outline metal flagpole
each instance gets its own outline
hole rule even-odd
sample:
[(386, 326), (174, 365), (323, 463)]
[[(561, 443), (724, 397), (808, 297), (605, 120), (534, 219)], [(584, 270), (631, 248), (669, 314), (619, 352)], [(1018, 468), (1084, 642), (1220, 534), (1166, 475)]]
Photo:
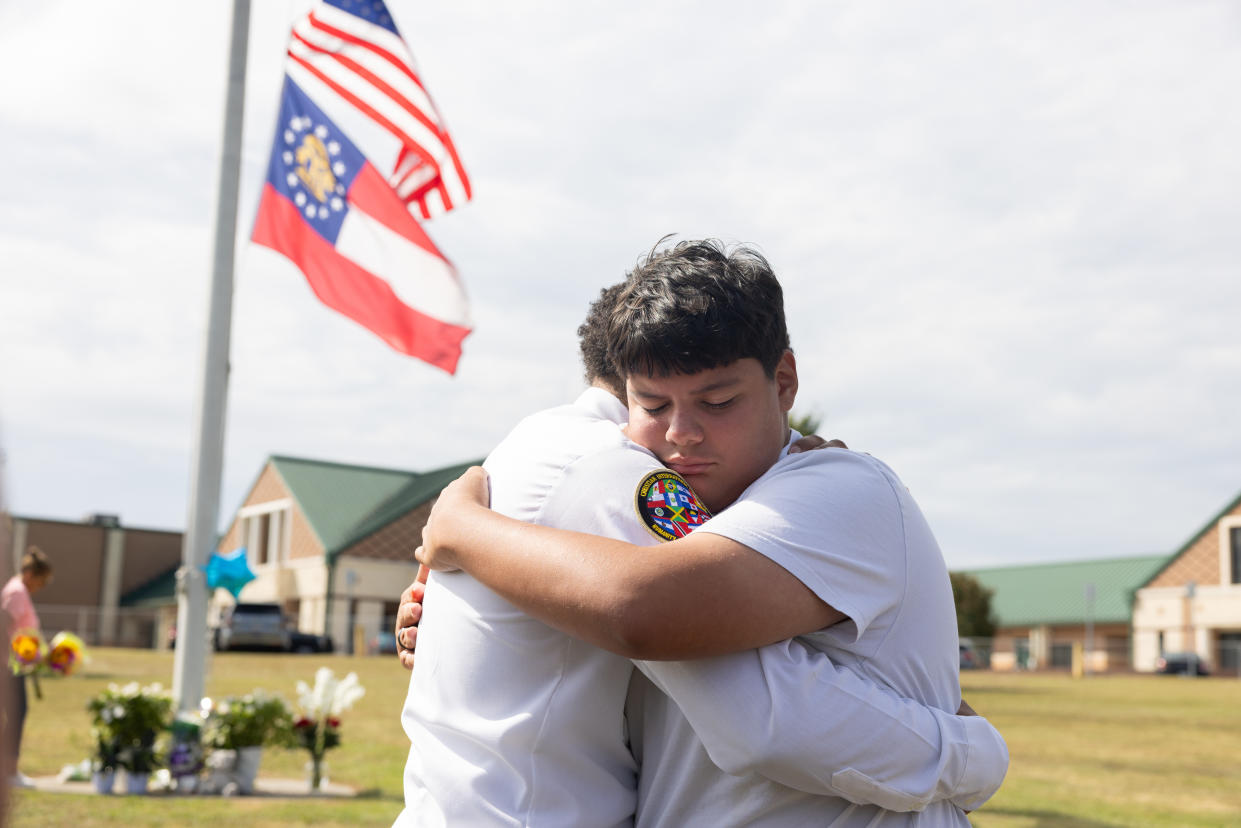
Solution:
[(206, 616), (208, 595), (203, 568), (215, 544), (222, 474), (237, 214), (241, 160), (243, 116), (250, 0), (234, 0), (222, 149), (218, 180), (212, 275), (205, 346), (203, 382), (197, 415), (197, 435), (191, 470), (191, 483), (182, 564), (177, 573), (178, 616), (174, 664), (173, 693), (178, 711), (197, 709), (203, 694), (207, 637)]

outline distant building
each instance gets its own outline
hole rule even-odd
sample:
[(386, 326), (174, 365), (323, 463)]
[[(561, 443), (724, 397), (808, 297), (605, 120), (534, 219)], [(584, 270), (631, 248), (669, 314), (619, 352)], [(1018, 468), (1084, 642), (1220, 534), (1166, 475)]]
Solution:
[(12, 515), (6, 528), (11, 540), (12, 571), (19, 571), (21, 557), (31, 544), (46, 552), (54, 567), (53, 580), (33, 597), (45, 634), (52, 635), (61, 630), (74, 631), (90, 645), (143, 647), (160, 646), (165, 640), (164, 633), (171, 623), (167, 606), (172, 605), (171, 617), (175, 619), (175, 601), (170, 588), (162, 611), (156, 606), (136, 608), (126, 598), (149, 588), (154, 583), (172, 580), (182, 558), (182, 532), (124, 526), (116, 515), (90, 515), (81, 522)]
[(1137, 591), (1133, 614), (1135, 641), (1135, 666), (1142, 671), (1153, 670), (1157, 657), (1168, 652), (1194, 652), (1217, 672), (1241, 675), (1241, 498), (1240, 494), (1189, 538)]
[(983, 586), (993, 590), (992, 607), (999, 623), (991, 645), (990, 666), (994, 670), (1034, 669), (1068, 669), (1072, 666), (1075, 648), (1082, 654), (1083, 666), (1094, 672), (1131, 670), (1135, 665), (1132, 656), (1132, 604), (1134, 592), (1167, 562), (1167, 555), (1157, 555), (970, 570), (966, 573), (978, 579)]
[[(241, 590), (243, 602), (279, 602), (301, 632), (330, 635), (338, 652), (355, 650), (355, 636), (365, 643), (392, 629), (401, 590), (414, 579), (418, 566), (412, 554), (421, 541), (421, 530), (440, 491), (477, 460), (425, 473), (274, 455), (265, 462), (217, 549), (222, 555), (244, 547), (256, 579)], [(218, 589), (212, 603), (214, 614), (233, 597)]]

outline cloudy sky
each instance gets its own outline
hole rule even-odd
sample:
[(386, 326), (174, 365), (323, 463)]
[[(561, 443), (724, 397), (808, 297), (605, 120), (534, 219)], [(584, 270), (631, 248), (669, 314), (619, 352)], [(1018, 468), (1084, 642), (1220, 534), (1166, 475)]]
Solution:
[[(398, 354), (315, 300), (300, 275), (266, 250), (239, 244), (221, 519), (231, 516), (269, 453), (426, 470), (484, 455), (523, 414), (570, 399), (581, 386), (573, 333), (590, 299), (665, 233), (754, 243), (769, 256), (784, 284), (803, 388), (797, 410), (822, 416), (822, 431), (887, 460), (922, 502), (952, 567), (1170, 552), (1241, 491), (1241, 107), (1241, 12), (1233, 2), (830, 3), (788, 2), (422, 2), (392, 0), (392, 10), (453, 133), (476, 190), (471, 204), (426, 226), (465, 280), (476, 325), (455, 378)], [(18, 514), (75, 520), (90, 512), (118, 513), (126, 525), (183, 528), (202, 354), (227, 51), (228, 3), (46, 2), (0, 4), (0, 146), (7, 174), (0, 210), (0, 429), (8, 506)], [(304, 1), (256, 0), (251, 27), (240, 225), (247, 236), (270, 146), (286, 36)]]

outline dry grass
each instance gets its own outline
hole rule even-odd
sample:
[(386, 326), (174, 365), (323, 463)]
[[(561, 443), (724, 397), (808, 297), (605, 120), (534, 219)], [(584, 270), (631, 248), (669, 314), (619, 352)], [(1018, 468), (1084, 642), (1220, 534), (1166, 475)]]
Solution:
[[(1241, 814), (1241, 680), (1221, 678), (1202, 680), (1147, 676), (1106, 676), (1077, 681), (1062, 675), (1008, 675), (968, 672), (963, 678), (967, 699), (1005, 733), (1012, 757), (1009, 776), (998, 796), (970, 818), (978, 828), (1085, 828), (1147, 826), (1240, 826)], [(345, 719), (343, 746), (329, 754), (332, 780), (353, 786), (363, 794), (349, 801), (78, 796), (18, 791), (11, 825), (215, 825), (230, 819), (249, 826), (286, 825), (390, 825), (401, 806), (401, 770), (407, 744), (398, 719), (408, 677), (393, 658), (243, 654), (212, 655), (207, 692), (219, 696), (263, 688), (293, 697), (297, 679), (310, 681), (316, 668), (325, 663), (340, 674), (356, 670), (368, 694)], [(44, 684), (45, 700), (32, 700), (21, 767), (30, 775), (49, 775), (88, 754), (85, 700), (110, 681), (171, 682), (172, 656), (145, 651), (99, 649), (84, 675)], [(295, 751), (269, 750), (263, 761), (262, 775), (302, 778), (305, 756)]]

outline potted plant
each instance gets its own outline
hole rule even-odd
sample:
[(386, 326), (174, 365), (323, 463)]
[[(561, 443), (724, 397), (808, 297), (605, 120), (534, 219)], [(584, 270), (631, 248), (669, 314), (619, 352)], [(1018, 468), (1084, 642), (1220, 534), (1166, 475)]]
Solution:
[(102, 728), (92, 727), (92, 740), (95, 745), (95, 751), (91, 759), (92, 781), (96, 792), (102, 794), (112, 794), (114, 789), (116, 769), (118, 769), (120, 748), (115, 739), (107, 730)]
[(366, 693), (359, 683), (356, 674), (351, 672), (342, 680), (338, 680), (330, 668), (323, 667), (317, 670), (314, 688), (301, 681), (297, 683), (299, 710), (292, 730), (294, 743), (310, 751), (311, 761), (308, 765), (308, 780), (311, 791), (319, 790), (323, 781), (325, 766), (323, 761), (326, 751), (340, 744), (340, 714), (349, 709)]
[[(209, 763), (217, 772), (217, 777), (231, 775), (242, 793), (252, 793), (261, 760), (261, 753), (263, 745), (283, 742), (290, 727), (290, 715), (287, 703), (279, 696), (256, 690), (249, 694), (227, 698), (214, 702), (210, 699), (203, 699), (202, 708), (205, 720), (204, 742), (217, 756)], [(217, 778), (212, 786), (221, 787), (230, 780)]]
[(92, 716), (92, 735), (96, 746), (93, 762), (97, 775), (96, 790), (110, 791), (116, 767), (127, 770), (127, 787), (130, 793), (145, 793), (148, 775), (161, 765), (155, 746), (157, 738), (167, 727), (172, 711), (172, 699), (158, 683), (143, 687), (134, 681), (122, 687), (113, 684), (89, 701), (87, 707)]

